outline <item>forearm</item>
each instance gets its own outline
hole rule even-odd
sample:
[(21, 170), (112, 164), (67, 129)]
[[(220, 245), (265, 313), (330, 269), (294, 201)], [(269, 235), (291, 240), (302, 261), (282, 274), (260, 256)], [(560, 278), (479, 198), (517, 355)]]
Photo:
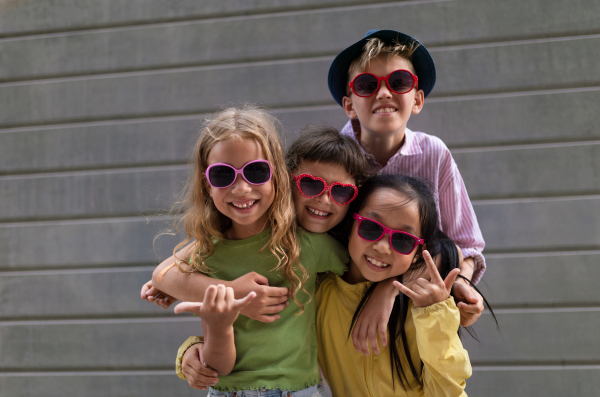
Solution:
[(202, 326), (204, 335), (204, 345), (202, 349), (202, 355), (207, 366), (217, 371), (219, 375), (228, 375), (233, 369), (236, 359), (236, 350), (234, 340), (234, 331), (232, 326), (223, 328), (219, 327), (214, 327), (212, 331), (210, 326), (204, 322)]
[[(157, 289), (182, 301), (200, 302), (203, 300), (206, 289), (212, 285), (224, 284), (229, 287), (228, 282), (221, 280), (215, 279), (198, 272), (189, 273), (180, 271), (176, 265), (172, 266), (176, 260), (174, 255), (165, 260), (153, 271), (152, 282)], [(184, 271), (188, 271), (192, 268), (181, 262), (180, 266)], [(165, 268), (169, 270), (164, 272)]]
[(476, 262), (474, 258), (468, 257), (469, 258), (465, 258), (460, 262), (459, 266), (460, 270), (460, 275), (468, 279), (468, 280), (472, 280), (473, 276), (476, 266)]

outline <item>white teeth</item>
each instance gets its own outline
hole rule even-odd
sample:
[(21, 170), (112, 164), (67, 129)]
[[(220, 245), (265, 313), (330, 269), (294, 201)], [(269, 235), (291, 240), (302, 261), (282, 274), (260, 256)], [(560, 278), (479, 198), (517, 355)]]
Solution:
[(379, 108), (373, 113), (391, 113), (396, 111), (396, 109), (394, 108)]
[(382, 268), (389, 266), (390, 265), (376, 260), (373, 258), (366, 256), (367, 261), (375, 266)]
[(246, 209), (252, 206), (256, 201), (256, 200), (241, 204), (236, 204), (232, 202), (231, 204), (237, 208), (244, 209)]
[(313, 208), (307, 207), (310, 212), (317, 215), (322, 216), (326, 216), (330, 214), (328, 212), (324, 212), (312, 209)]

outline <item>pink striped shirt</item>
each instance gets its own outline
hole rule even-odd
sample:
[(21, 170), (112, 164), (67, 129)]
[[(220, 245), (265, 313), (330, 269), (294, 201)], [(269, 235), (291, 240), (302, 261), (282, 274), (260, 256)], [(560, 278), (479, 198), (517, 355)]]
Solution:
[[(468, 196), (463, 180), (448, 148), (439, 138), (420, 132), (414, 132), (406, 127), (404, 143), (398, 152), (388, 162), (385, 167), (375, 162), (374, 157), (367, 153), (371, 158), (376, 171), (386, 174), (401, 174), (409, 176), (423, 178), (431, 182), (438, 212), (440, 216), (440, 229), (456, 242), (462, 251), (465, 258), (469, 257), (474, 258), (477, 264), (472, 279), (473, 284), (477, 284), (481, 278), (486, 268), (485, 260), (482, 254), (485, 244), (476, 216)], [(358, 141), (350, 120), (340, 132), (344, 135), (350, 136)]]

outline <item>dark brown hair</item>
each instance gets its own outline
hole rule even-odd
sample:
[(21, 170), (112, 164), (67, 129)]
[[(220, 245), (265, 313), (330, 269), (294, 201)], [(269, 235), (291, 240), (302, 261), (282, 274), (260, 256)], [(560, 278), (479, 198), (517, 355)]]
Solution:
[(299, 167), (302, 161), (317, 162), (342, 166), (355, 180), (356, 185), (359, 186), (367, 177), (368, 161), (367, 157), (359, 145), (355, 140), (348, 136), (341, 135), (335, 128), (326, 126), (308, 126), (301, 130), (300, 135), (291, 145), (288, 150), (286, 156), (286, 163), (288, 171), (292, 172)]

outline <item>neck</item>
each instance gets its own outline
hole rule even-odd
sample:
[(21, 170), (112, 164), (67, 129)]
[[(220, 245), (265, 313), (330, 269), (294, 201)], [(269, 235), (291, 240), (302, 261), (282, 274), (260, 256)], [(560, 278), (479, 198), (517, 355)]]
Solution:
[(405, 128), (401, 129), (403, 130), (388, 134), (375, 133), (363, 130), (361, 134), (361, 142), (367, 149), (369, 153), (373, 155), (375, 159), (381, 166), (385, 166), (391, 157), (393, 157), (400, 149), (404, 143), (405, 135)]
[(349, 284), (356, 284), (362, 282), (369, 281), (362, 274), (358, 268), (358, 266), (356, 266), (352, 260), (351, 260), (349, 264), (348, 265), (348, 271), (342, 275), (342, 280)]
[(240, 240), (252, 237), (258, 234), (267, 229), (267, 220), (262, 218), (250, 225), (241, 225), (237, 223), (233, 222), (231, 226), (227, 228), (223, 234), (226, 239), (231, 240)]

